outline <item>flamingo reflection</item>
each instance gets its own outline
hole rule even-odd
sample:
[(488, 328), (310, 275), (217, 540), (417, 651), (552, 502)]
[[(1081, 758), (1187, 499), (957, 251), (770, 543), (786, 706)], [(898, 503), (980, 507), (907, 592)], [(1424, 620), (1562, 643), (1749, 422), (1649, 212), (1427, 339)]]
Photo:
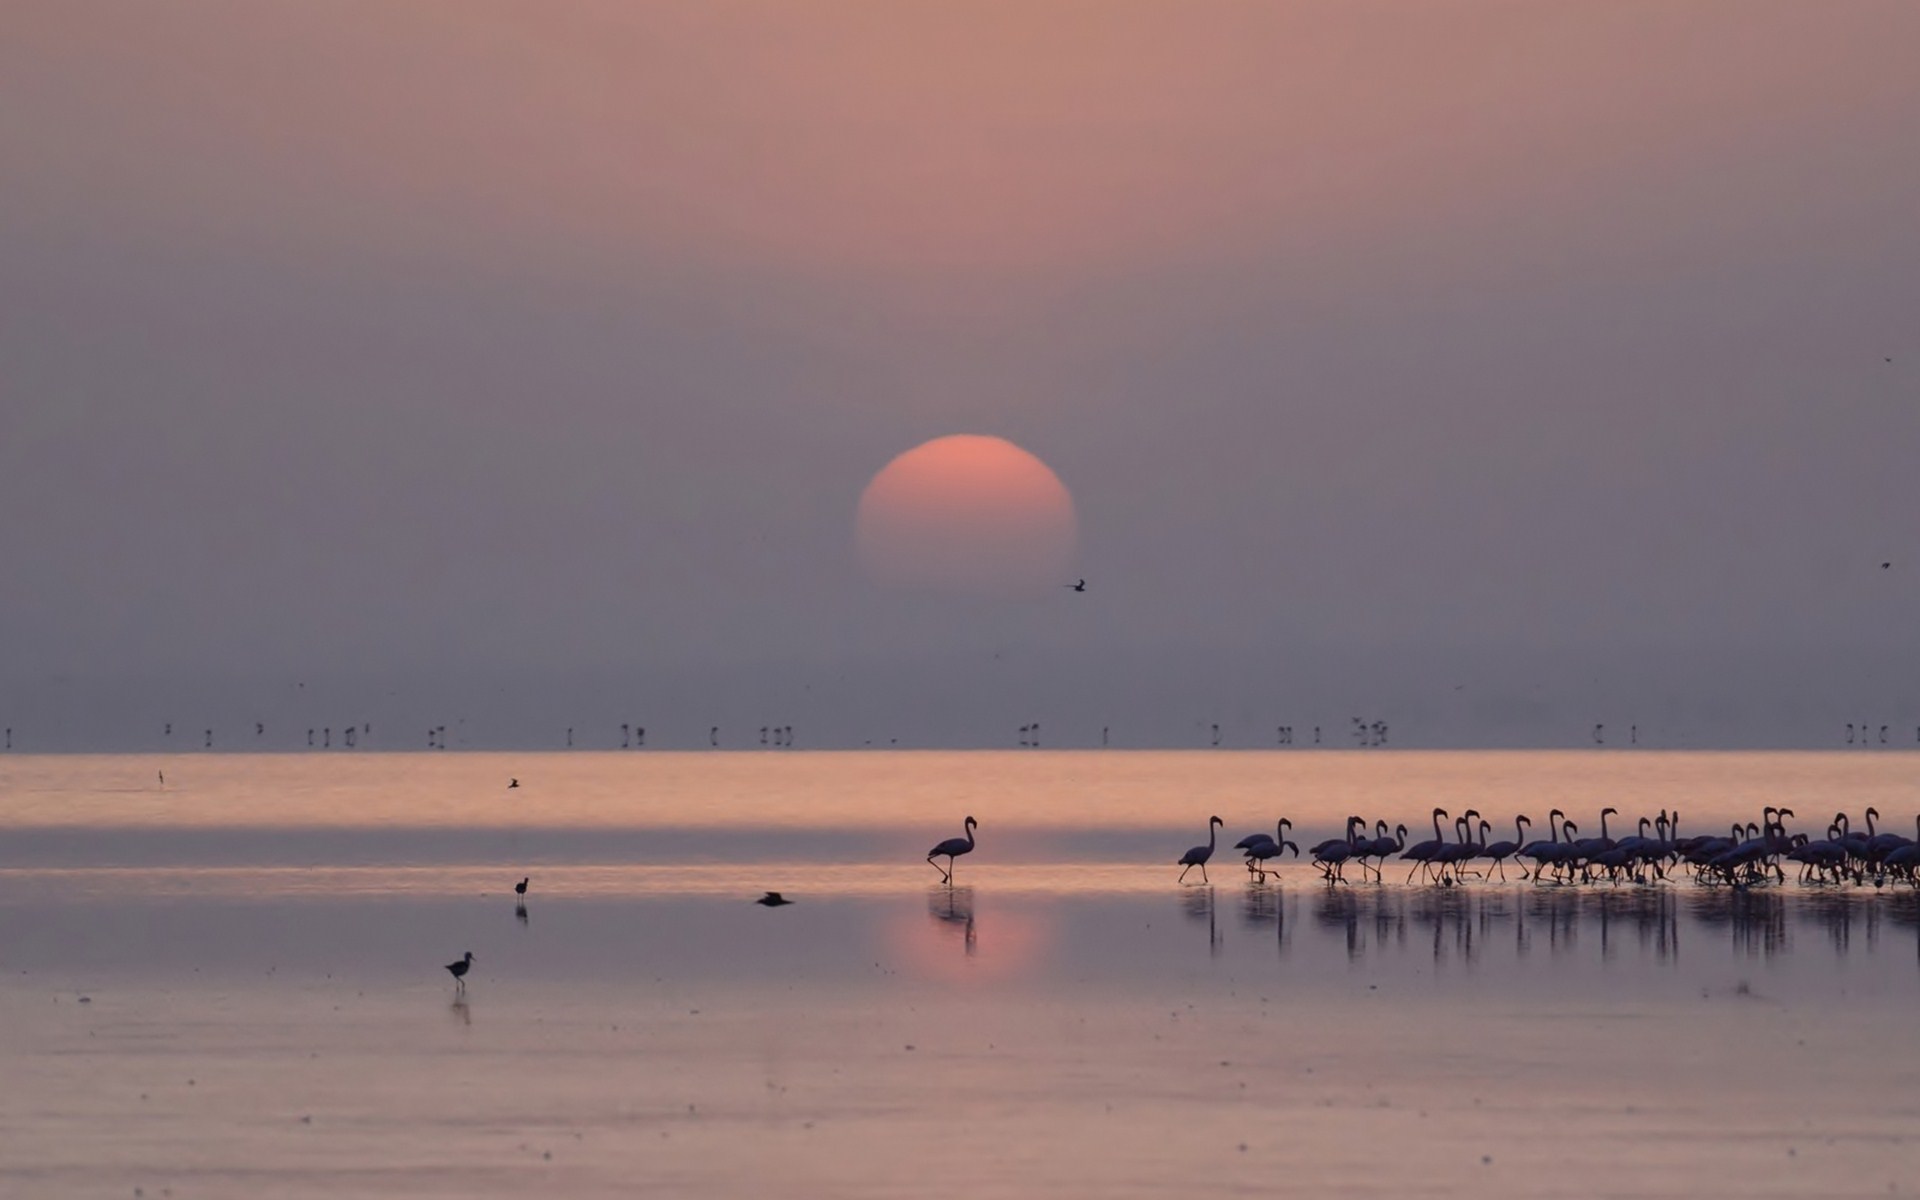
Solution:
[(1208, 929), (1210, 954), (1218, 956), (1223, 943), (1216, 916), (1215, 889), (1210, 883), (1195, 886), (1180, 894), (1183, 911), (1190, 919), (1207, 921)]
[(945, 931), (959, 933), (963, 941), (965, 955), (971, 957), (976, 953), (976, 930), (974, 904), (974, 890), (971, 886), (957, 887), (943, 886), (929, 889), (927, 896), (928, 915)]

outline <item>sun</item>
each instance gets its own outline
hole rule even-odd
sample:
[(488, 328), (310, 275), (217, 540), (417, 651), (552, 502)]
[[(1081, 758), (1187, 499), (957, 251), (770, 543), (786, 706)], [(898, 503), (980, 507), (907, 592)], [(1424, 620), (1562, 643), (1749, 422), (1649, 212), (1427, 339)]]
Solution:
[(1069, 582), (1076, 554), (1077, 518), (1071, 494), (1047, 464), (1028, 451), (1000, 437), (960, 434), (936, 438), (897, 455), (876, 474), (863, 491), (856, 515), (856, 535), (861, 562), (875, 582), (914, 589), (980, 595), (1031, 594)]

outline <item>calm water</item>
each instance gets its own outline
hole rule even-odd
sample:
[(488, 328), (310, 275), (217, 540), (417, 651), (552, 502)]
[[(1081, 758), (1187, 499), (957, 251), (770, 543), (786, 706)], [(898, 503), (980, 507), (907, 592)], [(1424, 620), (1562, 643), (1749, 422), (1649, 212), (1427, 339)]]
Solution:
[[(1428, 830), (1431, 808), (1477, 808), (1511, 837), (1511, 814), (1563, 807), (1591, 833), (1603, 804), (1632, 817), (1680, 809), (1685, 833), (1719, 829), (1772, 803), (1796, 810), (1789, 828), (1818, 833), (1836, 810), (1880, 809), (1883, 828), (1911, 834), (1920, 793), (1908, 755), (1414, 752), (642, 754), (0, 758), (0, 1195), (564, 1195), (1160, 1196), (1178, 1190), (1406, 1195), (1889, 1195), (1920, 1187), (1920, 899), (1909, 889), (1468, 886), (1326, 886), (1304, 866), (1254, 885), (1227, 846), (1287, 815), (1304, 845), (1336, 833), (1349, 812)], [(1176, 886), (1174, 862), (1218, 813), (1227, 823), (1208, 886)], [(922, 856), (973, 814), (980, 844), (947, 889)], [(463, 995), (439, 966), (469, 949), (477, 964)], [(772, 912), (747, 902), (770, 887), (798, 900)], [(509, 887), (533, 877), (523, 908)]]

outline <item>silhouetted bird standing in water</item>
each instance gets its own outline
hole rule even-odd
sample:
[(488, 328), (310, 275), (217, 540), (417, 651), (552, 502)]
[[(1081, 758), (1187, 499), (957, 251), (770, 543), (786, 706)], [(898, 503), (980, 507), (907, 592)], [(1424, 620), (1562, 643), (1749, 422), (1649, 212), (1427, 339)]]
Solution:
[(1203, 882), (1207, 880), (1205, 865), (1209, 860), (1215, 848), (1216, 838), (1216, 829), (1224, 822), (1217, 815), (1209, 819), (1209, 844), (1191, 848), (1185, 852), (1177, 864), (1183, 867), (1177, 882), (1183, 882), (1188, 871), (1197, 865), (1202, 870)]
[(457, 988), (464, 989), (464, 978), (469, 971), (474, 959), (472, 952), (468, 950), (462, 959), (446, 965), (446, 969), (450, 972), (455, 979)]
[(792, 904), (794, 902), (783, 897), (781, 893), (776, 891), (768, 891), (760, 898), (753, 902), (769, 908)]
[(526, 877), (513, 886), (517, 896), (524, 897), (527, 893), (530, 877)]
[(1087, 587), (1085, 579), (1081, 578), (1074, 583), (1064, 586), (1071, 590), (1084, 593)]
[[(955, 857), (971, 852), (974, 848), (973, 832), (977, 825), (976, 819), (969, 815), (964, 820), (965, 836), (947, 839), (936, 845), (927, 855), (927, 861), (943, 873), (943, 882), (951, 885), (954, 862)], [(948, 857), (949, 861), (947, 868), (942, 869), (932, 860), (942, 856)]]

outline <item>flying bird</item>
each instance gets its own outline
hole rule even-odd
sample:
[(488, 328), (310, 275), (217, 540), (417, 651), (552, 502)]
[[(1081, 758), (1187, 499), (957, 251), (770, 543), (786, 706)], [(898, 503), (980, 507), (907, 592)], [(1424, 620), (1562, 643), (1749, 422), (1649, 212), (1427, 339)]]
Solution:
[(472, 952), (468, 950), (462, 959), (446, 965), (446, 969), (455, 977), (457, 988), (464, 989), (464, 977), (469, 971), (474, 959)]
[(509, 789), (516, 789), (521, 786), (516, 776), (515, 778), (510, 779), (508, 786)]
[(793, 904), (795, 902), (786, 898), (778, 891), (768, 891), (760, 898), (753, 902), (769, 908)]
[(1086, 581), (1082, 578), (1073, 583), (1064, 586), (1071, 590), (1084, 593), (1086, 590)]

